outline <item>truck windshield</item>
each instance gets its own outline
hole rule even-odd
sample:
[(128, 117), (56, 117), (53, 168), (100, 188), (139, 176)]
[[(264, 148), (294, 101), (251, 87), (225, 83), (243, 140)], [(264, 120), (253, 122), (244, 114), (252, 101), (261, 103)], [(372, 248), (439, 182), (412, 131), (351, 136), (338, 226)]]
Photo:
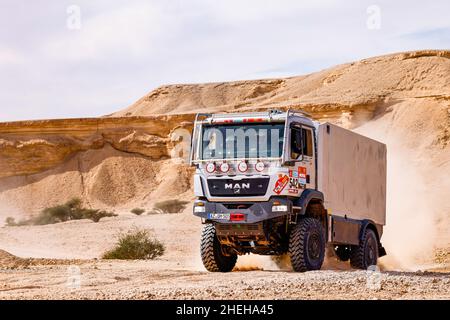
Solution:
[(260, 124), (228, 125), (204, 125), (202, 130), (201, 159), (206, 160), (212, 159), (271, 158), (277, 158), (281, 157), (283, 148), (284, 128), (284, 123), (262, 123)]

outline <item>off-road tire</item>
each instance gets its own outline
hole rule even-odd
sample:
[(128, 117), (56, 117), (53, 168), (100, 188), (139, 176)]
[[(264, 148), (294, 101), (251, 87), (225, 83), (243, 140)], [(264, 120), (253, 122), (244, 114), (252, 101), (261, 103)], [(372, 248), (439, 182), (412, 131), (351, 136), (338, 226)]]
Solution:
[(336, 257), (341, 261), (348, 261), (350, 258), (351, 252), (351, 248), (348, 246), (336, 246), (334, 250)]
[(366, 228), (358, 246), (352, 246), (351, 250), (350, 259), (350, 263), (352, 267), (366, 270), (369, 266), (377, 264), (378, 256), (379, 256), (378, 247), (379, 246), (376, 234), (373, 230)]
[(219, 241), (216, 236), (216, 232), (214, 224), (206, 224), (203, 229), (201, 239), (201, 256), (203, 264), (206, 269), (211, 272), (228, 272), (232, 271), (235, 265), (237, 260), (237, 254), (224, 255), (221, 245)]
[(312, 218), (302, 218), (298, 222), (291, 231), (289, 242), (289, 254), (293, 270), (297, 272), (304, 272), (312, 270), (319, 270), (323, 264), (325, 253), (325, 245), (326, 247), (324, 232), (323, 228), (319, 220)]

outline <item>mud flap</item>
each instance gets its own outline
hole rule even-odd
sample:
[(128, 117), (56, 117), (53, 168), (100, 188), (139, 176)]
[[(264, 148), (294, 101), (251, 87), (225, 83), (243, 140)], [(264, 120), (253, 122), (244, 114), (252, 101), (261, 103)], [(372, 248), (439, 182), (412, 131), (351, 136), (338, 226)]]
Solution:
[(385, 256), (387, 254), (385, 249), (382, 245), (380, 241), (379, 243), (379, 247), (378, 249), (379, 253), (379, 257)]

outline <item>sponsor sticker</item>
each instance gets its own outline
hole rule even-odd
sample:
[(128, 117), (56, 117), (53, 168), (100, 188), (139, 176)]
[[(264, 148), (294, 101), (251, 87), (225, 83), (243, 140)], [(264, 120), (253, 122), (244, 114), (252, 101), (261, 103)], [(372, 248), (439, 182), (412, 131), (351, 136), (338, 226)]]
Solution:
[(294, 188), (289, 188), (288, 191), (290, 194), (298, 194), (299, 190)]
[(289, 177), (298, 178), (298, 171), (294, 170), (289, 170)]
[(275, 193), (280, 194), (286, 186), (288, 183), (290, 179), (289, 178), (287, 175), (283, 175), (276, 181), (275, 186), (273, 190)]
[(293, 169), (289, 170), (289, 178), (290, 176), (289, 183), (289, 188), (292, 189), (301, 189), (306, 187), (307, 180), (306, 167), (298, 167), (297, 169)]
[(298, 172), (299, 184), (304, 185), (306, 185), (306, 176), (307, 174), (306, 167), (298, 167)]

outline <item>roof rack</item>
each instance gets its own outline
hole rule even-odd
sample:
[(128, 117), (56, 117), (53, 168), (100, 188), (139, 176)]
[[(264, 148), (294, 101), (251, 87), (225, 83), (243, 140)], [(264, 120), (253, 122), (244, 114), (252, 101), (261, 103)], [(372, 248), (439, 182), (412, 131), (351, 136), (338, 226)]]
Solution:
[(305, 111), (301, 110), (291, 110), (289, 107), (286, 113), (288, 118), (289, 115), (297, 115), (305, 117), (312, 118), (312, 115), (309, 113)]
[(266, 111), (253, 112), (229, 113), (220, 113), (216, 114), (206, 113), (197, 113), (195, 118), (195, 122), (199, 120), (202, 116), (204, 121), (207, 117), (211, 121), (215, 119), (231, 118), (236, 117), (243, 117), (245, 113), (245, 117), (265, 117), (269, 116), (271, 120), (273, 116), (280, 115), (286, 113), (286, 117), (289, 117), (291, 115), (295, 115), (305, 117), (312, 118), (312, 115), (304, 111), (300, 110), (293, 110), (289, 107), (286, 112), (283, 111), (279, 109), (269, 109)]
[(244, 117), (265, 116), (270, 116), (270, 112), (266, 111), (262, 112), (251, 112), (231, 113), (226, 113), (212, 114), (210, 115), (211, 119), (218, 119), (234, 117), (241, 117), (246, 116)]

